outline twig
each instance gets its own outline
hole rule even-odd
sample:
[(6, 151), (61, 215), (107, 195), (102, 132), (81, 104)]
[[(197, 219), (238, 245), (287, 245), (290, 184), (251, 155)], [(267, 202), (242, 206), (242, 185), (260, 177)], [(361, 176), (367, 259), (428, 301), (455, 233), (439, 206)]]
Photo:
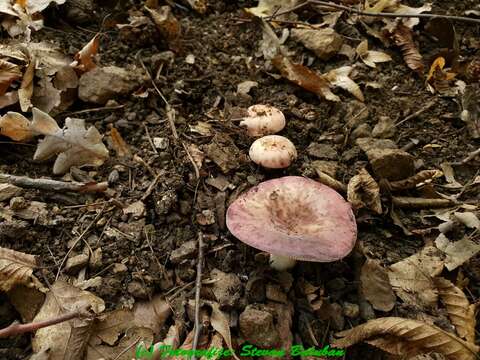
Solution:
[(156, 186), (161, 176), (165, 174), (163, 173), (159, 173), (161, 174), (157, 174), (154, 179), (149, 186), (142, 197), (141, 200), (144, 201), (149, 197)]
[(61, 114), (62, 115), (66, 116), (77, 115), (94, 112), (104, 111), (111, 110), (116, 110), (121, 109), (125, 107), (125, 105), (119, 105), (117, 106), (109, 106), (94, 108), (81, 110), (79, 111), (69, 112)]
[(68, 257), (71, 252), (75, 247), (83, 238), (92, 227), (103, 214), (103, 213), (105, 209), (105, 205), (102, 209), (95, 217), (92, 221), (86, 228), (78, 237), (70, 248), (67, 252), (59, 266), (56, 276), (55, 281), (57, 281), (60, 275), (62, 268)]
[(108, 189), (108, 182), (104, 182), (98, 183), (94, 182), (90, 183), (68, 182), (40, 178), (36, 179), (23, 176), (18, 176), (0, 173), (0, 183), (9, 183), (24, 188), (31, 188), (41, 190), (62, 192), (66, 191), (79, 192), (103, 192)]
[(161, 91), (157, 86), (154, 80), (149, 71), (140, 57), (141, 50), (136, 55), (137, 59), (140, 63), (144, 70), (147, 74), (150, 79), (153, 86), (156, 91), (165, 104), (165, 109), (168, 121), (173, 135), (175, 139), (178, 139), (178, 133), (177, 133), (174, 121), (175, 117), (175, 109), (171, 107), (169, 103)]
[(71, 312), (46, 320), (42, 321), (23, 324), (14, 323), (3, 329), (0, 329), (0, 338), (15, 336), (26, 333), (35, 331), (42, 328), (50, 326), (70, 320), (75, 318), (79, 316), (82, 312), (78, 311)]
[(149, 132), (147, 125), (144, 122), (143, 124), (147, 138), (151, 146), (153, 151), (157, 154), (158, 154), (158, 152), (152, 139)]
[(276, 17), (295, 11), (304, 7), (311, 4), (323, 6), (335, 9), (347, 11), (355, 14), (365, 16), (380, 17), (403, 18), (442, 18), (457, 21), (471, 22), (472, 23), (480, 24), (480, 19), (458, 16), (449, 15), (433, 14), (406, 14), (386, 13), (382, 12), (378, 13), (372, 13), (365, 11), (363, 11), (353, 7), (317, 0), (308, 0), (303, 3), (295, 6), (282, 12), (280, 12), (271, 17), (265, 18), (270, 21), (274, 21), (274, 17)]
[[(200, 295), (202, 280), (202, 274), (203, 252), (203, 234), (199, 231), (198, 238), (198, 251), (197, 270), (195, 288), (195, 316), (194, 335), (192, 347), (192, 353), (195, 353), (196, 348), (197, 349), (200, 332), (201, 327), (200, 326), (200, 319), (199, 321), (200, 313)], [(192, 360), (196, 360), (196, 355), (192, 355)]]
[(435, 105), (436, 101), (437, 100), (433, 100), (417, 111), (404, 118), (404, 119), (396, 123), (395, 126), (398, 126), (420, 115), (424, 112), (428, 110)]
[(183, 146), (186, 152), (187, 156), (192, 164), (193, 165), (196, 177), (196, 179), (198, 179), (200, 178), (200, 174), (199, 169), (193, 158), (184, 142), (182, 142), (182, 146)]
[(475, 157), (480, 155), (480, 148), (478, 148), (478, 149), (472, 152), (464, 159), (459, 162), (452, 163), (452, 165), (459, 166), (459, 165), (463, 165), (474, 159)]

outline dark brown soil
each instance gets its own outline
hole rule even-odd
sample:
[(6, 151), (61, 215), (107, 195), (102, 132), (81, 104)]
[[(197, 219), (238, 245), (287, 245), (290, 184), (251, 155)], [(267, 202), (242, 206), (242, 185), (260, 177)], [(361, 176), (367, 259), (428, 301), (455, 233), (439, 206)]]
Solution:
[[(213, 1), (207, 13), (203, 16), (180, 6), (172, 11), (182, 25), (182, 38), (172, 48), (174, 60), (163, 67), (156, 84), (176, 112), (175, 126), (181, 138), (173, 138), (161, 98), (153, 89), (147, 98), (129, 97), (115, 99), (123, 109), (93, 111), (79, 115), (105, 135), (114, 125), (135, 154), (161, 175), (157, 185), (145, 201), (146, 215), (139, 219), (123, 214), (122, 207), (141, 199), (155, 178), (145, 166), (131, 159), (112, 156), (102, 167), (82, 169), (80, 174), (99, 182), (119, 176), (105, 195), (62, 193), (29, 190), (23, 195), (27, 201), (47, 202), (52, 225), (41, 226), (32, 221), (0, 221), (0, 246), (39, 256), (44, 270), (36, 272), (41, 281), (52, 283), (67, 252), (79, 255), (85, 248), (102, 249), (102, 263), (96, 270), (87, 270), (86, 277), (102, 276), (102, 287), (88, 289), (106, 301), (108, 309), (118, 308), (156, 293), (173, 293), (195, 280), (196, 252), (179, 263), (172, 263), (170, 255), (184, 243), (196, 239), (200, 231), (205, 237), (205, 278), (213, 268), (238, 276), (244, 289), (250, 279), (259, 276), (266, 282), (279, 283), (279, 274), (269, 268), (265, 257), (233, 237), (224, 226), (225, 207), (240, 193), (261, 181), (286, 175), (316, 176), (306, 149), (313, 141), (327, 144), (337, 151), (338, 172), (337, 179), (345, 183), (361, 168), (368, 165), (367, 156), (352, 142), (344, 140), (348, 110), (355, 102), (350, 94), (336, 90), (342, 100), (339, 104), (322, 100), (283, 79), (277, 79), (264, 70), (264, 58), (257, 55), (262, 33), (258, 23), (246, 20), (242, 8), (256, 5), (254, 1)], [(400, 121), (436, 97), (436, 105), (419, 116), (399, 125), (393, 139), (401, 148), (416, 138), (419, 142), (409, 150), (421, 169), (439, 169), (442, 163), (460, 161), (480, 145), (478, 140), (473, 139), (458, 116), (461, 110), (458, 98), (433, 95), (426, 90), (424, 81), (406, 66), (398, 48), (385, 49), (381, 43), (369, 38), (370, 45), (389, 53), (394, 60), (373, 69), (359, 65), (355, 77), (356, 83), (379, 82), (383, 89), (362, 86), (369, 115), (366, 122), (373, 128), (381, 115)], [(152, 32), (129, 38), (109, 24), (126, 22), (127, 10), (142, 9), (142, 3), (134, 1), (117, 7), (97, 5), (86, 22), (80, 24), (65, 16), (62, 8), (49, 9), (45, 14), (47, 27), (34, 35), (34, 39), (54, 41), (71, 56), (87, 43), (96, 32), (102, 32), (98, 65), (141, 66), (140, 59), (153, 74), (157, 69), (153, 61), (156, 54), (170, 49), (168, 44)], [(294, 285), (288, 295), (295, 307), (292, 332), (300, 342), (312, 346), (312, 337), (327, 344), (340, 325), (316, 317), (296, 284), (305, 280), (324, 289), (325, 297), (330, 304), (358, 303), (358, 271), (363, 258), (353, 255), (331, 264), (299, 263), (292, 272)], [(378, 215), (366, 210), (358, 211), (359, 242), (365, 254), (387, 266), (415, 253), (438, 235), (438, 218), (424, 217), (426, 211), (414, 210), (396, 210), (402, 222), (414, 234), (407, 236), (388, 214)], [(287, 170), (265, 171), (246, 158), (252, 140), (232, 121), (244, 108), (257, 103), (271, 104), (284, 111), (288, 125), (282, 133), (296, 145), (299, 157)], [(0, 145), (0, 172), (34, 178), (52, 177), (52, 162), (33, 162), (34, 146), (18, 144), (2, 137)], [(225, 173), (212, 161), (205, 162), (198, 181), (182, 142), (194, 144), (205, 150), (211, 144), (245, 155), (230, 158), (231, 170)], [(472, 60), (477, 50), (471, 45), (479, 35), (479, 26), (460, 23), (456, 26), (461, 54), (466, 62)], [(24, 359), (30, 354), (29, 336), (0, 341), (0, 359)], [(469, 282), (467, 294), (471, 303), (478, 301), (480, 294), (480, 259), (478, 255), (460, 268)], [(459, 14), (479, 3), (473, 0), (460, 2), (436, 1), (432, 12)], [(387, 359), (382, 352), (366, 345), (358, 345), (347, 350), (346, 359)], [(456, 179), (463, 184), (478, 176), (478, 159), (455, 168)], [(418, 47), (426, 60), (435, 54), (435, 47), (423, 31), (423, 21), (416, 31)], [(345, 57), (337, 56), (328, 61), (314, 60), (310, 68), (322, 73), (350, 63)], [(18, 318), (6, 297), (0, 294), (0, 329)], [(458, 200), (471, 204), (480, 203), (478, 184), (465, 190)], [(72, 112), (97, 107), (77, 100), (69, 110), (54, 117), (60, 124)], [(217, 220), (213, 225), (200, 226), (196, 217), (203, 210), (213, 210)], [(238, 316), (249, 303), (255, 302), (255, 296), (248, 296), (243, 288), (241, 299), (231, 311)], [(296, 52), (292, 59), (299, 61), (313, 54), (288, 39), (287, 45)], [(409, 316), (411, 310), (399, 302), (390, 314), (377, 312), (376, 316)], [(236, 94), (237, 84), (247, 80), (259, 83), (246, 95)], [(201, 135), (190, 130), (199, 120), (212, 126), (211, 135)], [(157, 137), (168, 139), (168, 148), (154, 152), (148, 139)], [(230, 185), (223, 192), (209, 184), (209, 180), (223, 175)], [(190, 284), (179, 294), (178, 299), (193, 299), (195, 287)], [(345, 330), (366, 321), (359, 316), (343, 322)], [(113, 273), (117, 263), (126, 264), (127, 272)], [(412, 190), (401, 195), (419, 197), (422, 193)], [(194, 64), (185, 63), (188, 54), (195, 56)], [(389, 208), (388, 194), (383, 195), (385, 211)], [(446, 188), (438, 187), (445, 194), (458, 193)], [(71, 250), (72, 244), (80, 235), (83, 239)], [(423, 1), (410, 1), (409, 6), (421, 5)], [(455, 280), (458, 270), (447, 276)], [(368, 36), (358, 27), (362, 39)], [(231, 333), (238, 334), (235, 324)], [(359, 41), (347, 40), (353, 46)]]

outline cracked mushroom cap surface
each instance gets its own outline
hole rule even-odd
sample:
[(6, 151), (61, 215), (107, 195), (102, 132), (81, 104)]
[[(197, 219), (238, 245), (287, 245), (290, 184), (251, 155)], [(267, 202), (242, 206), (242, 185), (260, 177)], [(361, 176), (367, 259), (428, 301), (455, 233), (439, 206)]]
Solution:
[(298, 260), (318, 262), (329, 262), (341, 259), (350, 253), (356, 243), (357, 229), (355, 218), (350, 205), (341, 195), (329, 187), (311, 179), (295, 176), (287, 176), (281, 178), (265, 181), (239, 196), (230, 206), (227, 211), (226, 222), (229, 231), (237, 238), (243, 242), (257, 249), (276, 255), (286, 256)]

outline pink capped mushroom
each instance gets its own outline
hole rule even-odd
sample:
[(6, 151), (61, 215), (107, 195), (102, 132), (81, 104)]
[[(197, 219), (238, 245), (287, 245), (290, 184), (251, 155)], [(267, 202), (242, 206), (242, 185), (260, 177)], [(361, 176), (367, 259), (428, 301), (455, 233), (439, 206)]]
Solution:
[(355, 245), (357, 233), (356, 221), (349, 203), (339, 194), (329, 187), (311, 179), (295, 176), (288, 176), (263, 182), (244, 193), (231, 204), (227, 210), (226, 223), (229, 230), (235, 237), (248, 245), (271, 254), (271, 265), (278, 270), (285, 270), (293, 266), (296, 260), (319, 262), (332, 262), (343, 258), (349, 254)]
[(249, 135), (256, 137), (267, 135), (274, 134), (280, 131), (285, 127), (286, 121), (282, 112), (278, 109), (272, 106), (266, 105), (258, 104), (249, 107), (247, 111), (248, 116), (244, 118), (240, 125), (246, 127)]

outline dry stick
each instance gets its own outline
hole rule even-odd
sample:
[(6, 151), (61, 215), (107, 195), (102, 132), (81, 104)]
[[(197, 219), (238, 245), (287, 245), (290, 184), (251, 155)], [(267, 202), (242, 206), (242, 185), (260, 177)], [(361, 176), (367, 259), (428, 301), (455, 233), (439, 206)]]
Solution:
[(42, 178), (36, 179), (23, 176), (18, 176), (0, 173), (0, 183), (9, 183), (24, 188), (30, 188), (42, 190), (62, 192), (62, 191), (83, 192), (104, 192), (108, 187), (108, 182), (94, 183), (90, 183), (66, 182)]
[(480, 148), (478, 148), (478, 149), (472, 152), (464, 159), (459, 162), (452, 163), (452, 165), (459, 166), (459, 165), (463, 165), (474, 159), (476, 156), (480, 156)]
[[(198, 238), (198, 252), (197, 273), (195, 287), (195, 316), (194, 335), (192, 347), (192, 353), (194, 354), (197, 348), (200, 332), (200, 319), (199, 321), (200, 313), (200, 295), (202, 279), (202, 274), (203, 252), (203, 234), (199, 231)], [(192, 355), (192, 360), (196, 360), (196, 355)]]
[(168, 121), (173, 135), (175, 139), (178, 139), (178, 135), (174, 122), (175, 114), (175, 110), (171, 107), (169, 103), (161, 91), (157, 86), (149, 71), (140, 57), (141, 50), (136, 54), (137, 60), (138, 60), (150, 79), (153, 86), (156, 91), (165, 104), (165, 108)]
[(75, 241), (66, 254), (59, 266), (56, 276), (55, 281), (57, 281), (60, 275), (62, 268), (63, 265), (71, 252), (75, 247), (83, 238), (86, 234), (102, 215), (105, 209), (105, 205), (101, 210), (87, 227), (80, 235)]
[(442, 18), (457, 21), (471, 22), (472, 23), (480, 24), (480, 19), (476, 19), (467, 17), (448, 15), (434, 14), (407, 14), (385, 13), (382, 12), (378, 13), (372, 13), (365, 11), (360, 10), (353, 7), (317, 0), (308, 0), (303, 3), (299, 5), (295, 6), (290, 9), (278, 13), (271, 17), (266, 19), (274, 22), (274, 17), (280, 16), (302, 8), (310, 4), (319, 5), (335, 9), (343, 10), (364, 16), (380, 17), (403, 18)]
[(68, 116), (83, 114), (87, 113), (104, 111), (111, 110), (116, 110), (121, 109), (125, 107), (125, 105), (119, 105), (117, 106), (109, 106), (94, 108), (86, 109), (78, 111), (64, 113), (60, 115)]
[(395, 126), (398, 126), (420, 115), (424, 112), (428, 110), (435, 105), (436, 101), (437, 100), (434, 100), (428, 103), (422, 108), (406, 117), (402, 120), (396, 123)]
[(3, 338), (11, 336), (15, 336), (29, 332), (32, 332), (42, 328), (50, 326), (73, 319), (80, 315), (80, 311), (74, 311), (46, 320), (42, 321), (23, 324), (14, 323), (4, 329), (0, 329), (0, 338)]
[(187, 156), (192, 164), (193, 165), (196, 177), (196, 179), (198, 179), (200, 178), (200, 174), (199, 169), (188, 149), (184, 142), (182, 142), (182, 146), (183, 146), (186, 152)]

